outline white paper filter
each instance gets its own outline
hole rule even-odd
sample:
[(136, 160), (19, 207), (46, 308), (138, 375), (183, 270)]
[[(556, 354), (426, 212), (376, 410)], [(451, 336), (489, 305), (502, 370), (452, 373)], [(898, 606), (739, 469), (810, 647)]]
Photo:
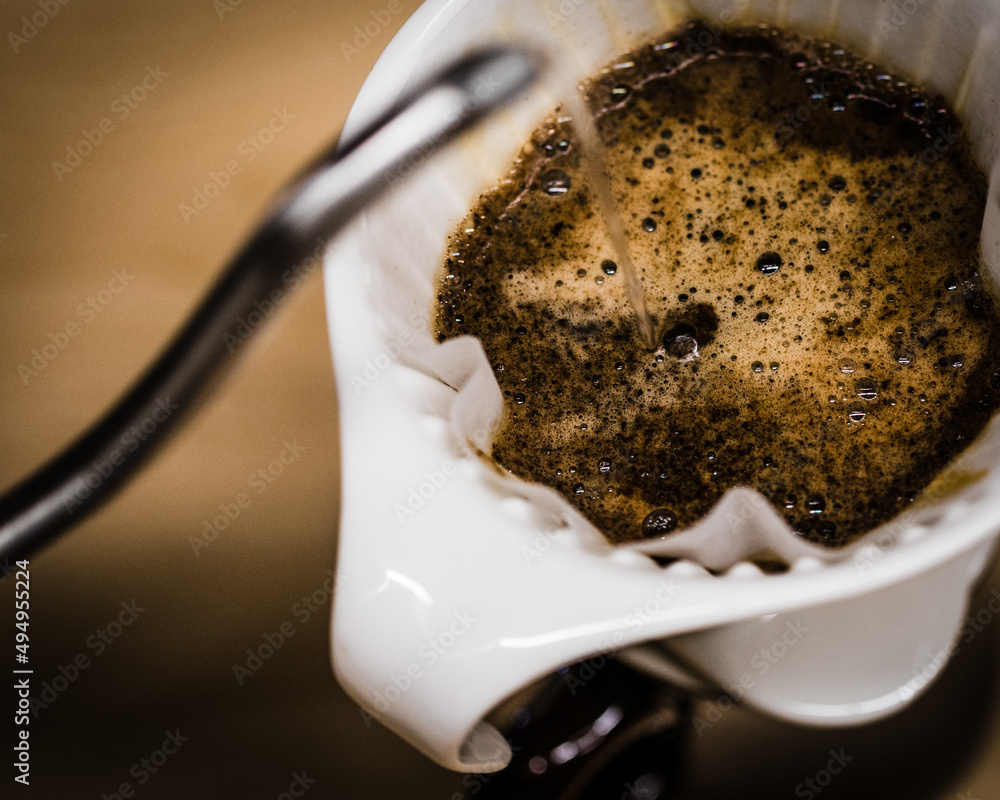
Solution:
[[(954, 467), (985, 476), (946, 499), (916, 507), (849, 548), (830, 552), (798, 539), (763, 497), (750, 489), (732, 489), (701, 524), (656, 543), (614, 548), (554, 490), (522, 482), (488, 466), (475, 450), (487, 451), (502, 408), (500, 393), (480, 345), (470, 338), (437, 345), (431, 335), (436, 286), (448, 236), (484, 191), (502, 178), (523, 142), (560, 100), (543, 88), (438, 157), (354, 226), (332, 255), (325, 275), (342, 422), (343, 510), (333, 652), (338, 678), (362, 706), (443, 765), (469, 771), (499, 768), (510, 757), (505, 742), (478, 720), (503, 697), (548, 670), (592, 653), (673, 635), (676, 648), (723, 684), (739, 676), (739, 649), (756, 646), (765, 619), (810, 613), (829, 635), (814, 637), (773, 671), (773, 683), (747, 693), (747, 701), (786, 717), (824, 724), (872, 719), (903, 706), (917, 691), (899, 687), (918, 663), (917, 641), (945, 648), (957, 633), (969, 586), (983, 566), (1000, 523), (1000, 424), (996, 419)], [(769, 23), (830, 39), (948, 97), (966, 125), (978, 159), (991, 179), (981, 246), (988, 276), (1000, 283), (1000, 8), (987, 0), (725, 0), (593, 2), (589, 0), (432, 0), (416, 12), (382, 57), (359, 98), (346, 132), (355, 130), (418, 77), (478, 44), (502, 40), (533, 43), (581, 79), (615, 57), (693, 18), (728, 24)], [(400, 689), (395, 679), (413, 664), (422, 644), (464, 612), (478, 619), (435, 664)], [(665, 579), (678, 589), (635, 631), (626, 622), (630, 610), (654, 597)], [(741, 561), (766, 546), (792, 563), (789, 573), (769, 576)], [(837, 660), (861, 632), (882, 647)], [(639, 552), (655, 552), (685, 559), (663, 571)], [(894, 608), (908, 619), (863, 613), (866, 602)], [(922, 599), (900, 593), (906, 581), (921, 585)]]
[[(983, 257), (995, 284), (1000, 276), (1000, 165), (997, 158), (1000, 147), (1000, 64), (997, 27), (981, 24), (988, 2), (910, 0), (902, 3), (877, 0), (788, 0), (784, 2), (715, 0), (652, 3), (641, 0), (613, 3), (570, 0), (546, 2), (507, 1), (481, 40), (527, 41), (548, 52), (558, 43), (560, 65), (573, 64), (577, 79), (582, 79), (615, 57), (690, 19), (699, 18), (726, 24), (772, 23), (845, 44), (849, 49), (946, 96), (962, 117), (980, 163), (992, 178), (982, 238)], [(460, 391), (448, 415), (457, 439), (473, 442), (487, 453), (503, 404), (485, 355), (473, 341), (436, 344), (431, 334), (435, 296), (447, 237), (475, 203), (480, 192), (496, 184), (541, 118), (559, 104), (558, 97), (544, 88), (496, 123), (473, 135), (394, 195), (382, 210), (366, 218), (368, 254), (373, 264), (371, 303), (383, 325), (386, 342), (408, 341), (399, 359)], [(996, 422), (954, 465), (969, 473), (989, 469), (987, 477), (947, 501), (964, 505), (988, 500), (1000, 486), (1000, 470), (989, 470), (1000, 462), (1000, 430)], [(767, 544), (790, 558), (807, 554), (830, 561), (854, 556), (865, 543), (833, 553), (801, 546), (775, 514), (763, 528), (781, 536), (753, 535), (739, 551), (744, 556)], [(909, 512), (903, 525), (926, 527), (928, 534), (953, 530), (955, 513), (944, 524), (940, 508)], [(673, 556), (698, 556), (682, 533), (663, 543), (640, 546), (644, 551)], [(465, 43), (421, 64), (413, 77), (423, 75), (470, 45)], [(721, 560), (706, 552), (700, 562), (714, 568), (733, 564), (732, 553)], [(449, 25), (463, 26), (465, 14), (480, 14), (479, 6), (462, 9)], [(768, 503), (760, 497), (752, 517), (768, 516)], [(730, 523), (725, 521), (720, 540), (731, 541)], [(699, 525), (701, 535), (718, 527)], [(427, 209), (427, 197), (434, 197), (434, 209)], [(890, 522), (896, 539), (901, 526)], [(698, 535), (698, 543), (714, 538)]]

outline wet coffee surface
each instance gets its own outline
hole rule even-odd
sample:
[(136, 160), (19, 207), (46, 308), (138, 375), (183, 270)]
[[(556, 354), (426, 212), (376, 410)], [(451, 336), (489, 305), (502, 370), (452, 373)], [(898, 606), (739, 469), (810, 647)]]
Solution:
[(978, 243), (987, 187), (955, 119), (942, 103), (834, 46), (756, 27), (713, 35), (713, 47), (689, 58), (680, 44), (700, 32), (696, 24), (619, 59), (587, 86), (624, 225), (661, 346), (651, 353), (642, 342), (570, 122), (555, 116), (537, 131), (501, 185), (487, 194), (450, 242), (439, 294), (437, 338), (473, 335), (481, 340), (505, 398), (506, 412), (491, 455), (515, 475), (555, 487), (614, 542), (660, 535), (700, 520), (730, 486), (758, 488), (802, 536), (827, 545), (840, 546), (898, 514), (979, 433), (1000, 401), (1000, 341), (994, 302), (981, 279)]

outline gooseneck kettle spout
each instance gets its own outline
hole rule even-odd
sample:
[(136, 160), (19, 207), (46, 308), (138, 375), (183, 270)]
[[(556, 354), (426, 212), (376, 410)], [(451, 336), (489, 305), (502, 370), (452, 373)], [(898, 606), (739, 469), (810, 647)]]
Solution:
[(273, 293), (285, 294), (300, 279), (304, 264), (319, 258), (330, 239), (434, 152), (479, 121), (523, 93), (537, 77), (542, 67), (537, 55), (505, 47), (495, 47), (467, 55), (417, 86), (354, 138), (328, 150), (282, 192), (259, 228), (253, 233), (175, 339), (113, 408), (69, 447), (0, 498), (0, 559), (25, 559), (107, 502), (154, 452), (205, 395), (209, 383), (245, 348), (233, 346), (249, 337), (241, 320), (272, 302)]

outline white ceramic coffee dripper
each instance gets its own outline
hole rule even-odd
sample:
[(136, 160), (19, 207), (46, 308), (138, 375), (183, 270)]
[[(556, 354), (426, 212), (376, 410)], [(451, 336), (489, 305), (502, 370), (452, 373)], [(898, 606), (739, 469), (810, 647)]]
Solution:
[[(900, 709), (922, 692), (947, 661), (962, 625), (971, 588), (988, 563), (1000, 525), (1000, 429), (996, 420), (954, 467), (961, 491), (928, 491), (928, 500), (848, 549), (830, 553), (803, 544), (756, 491), (732, 489), (700, 525), (658, 544), (614, 548), (555, 491), (502, 474), (482, 458), (503, 403), (478, 342), (460, 339), (437, 347), (429, 333), (436, 280), (447, 237), (485, 188), (495, 183), (539, 119), (560, 101), (538, 94), (442, 157), (358, 222), (332, 251), (324, 273), (342, 428), (342, 515), (333, 635), (334, 668), (342, 685), (365, 709), (440, 764), (460, 771), (493, 771), (507, 764), (511, 749), (483, 717), (506, 696), (561, 665), (611, 650), (640, 667), (680, 679), (694, 671), (765, 712), (812, 725), (845, 725), (874, 720)], [(347, 128), (348, 135), (416, 78), (475, 44), (513, 37), (558, 43), (584, 76), (621, 53), (693, 17), (731, 24), (767, 22), (831, 39), (945, 95), (963, 118), (991, 184), (982, 242), (988, 274), (1000, 277), (1000, 46), (1000, 8), (984, 0), (895, 4), (873, 0), (627, 1), (600, 4), (578, 0), (427, 0), (391, 42), (360, 93)], [(784, 574), (766, 575), (748, 559), (763, 548), (778, 552), (792, 567)], [(642, 553), (652, 551), (682, 559), (664, 570)], [(768, 653), (766, 671), (754, 661)]]

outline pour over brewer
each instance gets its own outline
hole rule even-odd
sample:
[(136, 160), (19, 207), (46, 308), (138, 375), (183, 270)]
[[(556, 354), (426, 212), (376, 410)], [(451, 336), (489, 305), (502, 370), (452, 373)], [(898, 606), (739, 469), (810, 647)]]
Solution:
[[(959, 462), (986, 477), (943, 501), (910, 512), (844, 551), (818, 552), (791, 538), (759, 495), (747, 489), (732, 489), (703, 523), (663, 545), (613, 548), (553, 491), (497, 474), (476, 453), (486, 451), (502, 405), (489, 368), (476, 342), (457, 340), (439, 348), (429, 337), (434, 279), (446, 237), (482, 189), (493, 182), (543, 113), (559, 104), (558, 97), (534, 97), (482, 133), (477, 143), (450, 152), (437, 168), (366, 217), (334, 251), (327, 268), (331, 337), (342, 406), (345, 477), (340, 569), (346, 579), (334, 609), (333, 656), (337, 677), (362, 707), (441, 764), (462, 771), (495, 771), (511, 757), (506, 741), (484, 718), (501, 700), (555, 668), (610, 651), (654, 674), (685, 676), (657, 641), (667, 639), (674, 656), (723, 687), (737, 687), (751, 657), (793, 627), (810, 631), (760, 680), (739, 692), (746, 703), (783, 718), (821, 727), (877, 720), (912, 703), (948, 659), (938, 659), (924, 681), (928, 653), (947, 653), (961, 626), (970, 588), (987, 564), (1000, 520), (991, 503), (999, 432), (995, 423)], [(389, 46), (357, 100), (352, 119), (359, 122), (423, 71), (480, 39), (548, 29), (583, 77), (620, 52), (695, 15), (716, 23), (770, 22), (842, 43), (951, 97), (996, 185), (996, 122), (985, 109), (998, 90), (988, 40), (998, 21), (991, 6), (972, 5), (953, 18), (931, 4), (916, 10), (906, 26), (895, 25), (882, 6), (873, 27), (871, 3), (851, 3), (631, 5), (600, 10), (587, 4), (558, 9), (530, 2), (495, 2), (489, 6), (425, 3)], [(998, 263), (1000, 210), (992, 190), (983, 232), (983, 254), (990, 268)], [(776, 551), (792, 566), (786, 574), (766, 575), (749, 560), (760, 548)], [(417, 659), (423, 644), (447, 633), (448, 645), (430, 667)], [(968, 53), (964, 66), (931, 56), (940, 51)], [(646, 554), (680, 559), (664, 570)], [(460, 635), (451, 630), (457, 619), (469, 621)], [(527, 564), (523, 551), (545, 551)]]

